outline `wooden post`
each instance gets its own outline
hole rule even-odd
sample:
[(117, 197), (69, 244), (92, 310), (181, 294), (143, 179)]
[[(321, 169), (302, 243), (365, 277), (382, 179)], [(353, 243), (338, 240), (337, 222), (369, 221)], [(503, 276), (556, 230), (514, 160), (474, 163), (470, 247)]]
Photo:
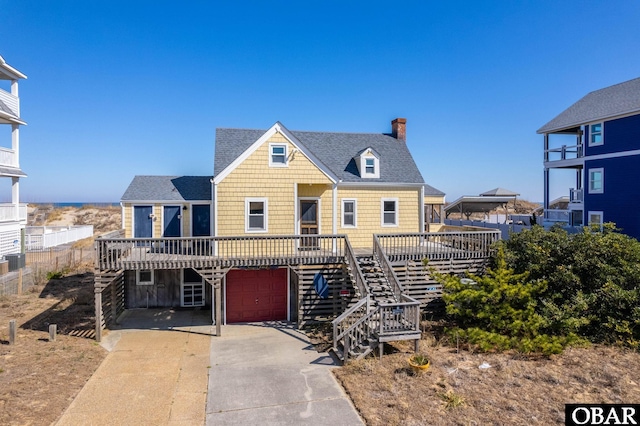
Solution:
[(221, 336), (222, 308), (221, 304), (222, 300), (221, 284), (219, 281), (214, 285), (215, 293), (215, 305), (216, 327), (216, 336)]
[(49, 341), (54, 341), (56, 340), (57, 326), (56, 324), (50, 324), (49, 327)]
[(23, 290), (23, 270), (21, 267), (18, 271), (18, 286), (17, 291), (18, 295), (21, 295)]
[(112, 320), (114, 324), (117, 324), (117, 282), (119, 281), (119, 277), (110, 284), (111, 290), (111, 310)]
[(49, 262), (51, 262), (53, 255), (53, 248), (52, 246), (49, 250)]
[(16, 336), (16, 320), (10, 320), (9, 323), (9, 344), (11, 345), (15, 344)]
[(96, 289), (95, 295), (94, 297), (96, 322), (95, 327), (96, 341), (99, 342), (101, 341), (102, 329), (102, 293)]

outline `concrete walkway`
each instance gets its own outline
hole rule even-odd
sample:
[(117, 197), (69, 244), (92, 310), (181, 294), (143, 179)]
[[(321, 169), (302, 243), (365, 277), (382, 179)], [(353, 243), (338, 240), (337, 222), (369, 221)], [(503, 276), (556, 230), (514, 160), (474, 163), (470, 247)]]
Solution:
[(331, 372), (335, 365), (329, 354), (316, 352), (306, 336), (289, 323), (275, 322), (222, 326), (222, 337), (211, 338), (211, 355), (206, 417), (207, 425), (249, 425), (253, 424), (268, 425), (272, 424), (283, 425), (363, 425), (362, 420)]
[(212, 330), (210, 311), (177, 311), (166, 309), (162, 310), (128, 310), (118, 330), (110, 331), (101, 343), (111, 351), (97, 370), (59, 420), (56, 425), (203, 425), (205, 421), (205, 410)]

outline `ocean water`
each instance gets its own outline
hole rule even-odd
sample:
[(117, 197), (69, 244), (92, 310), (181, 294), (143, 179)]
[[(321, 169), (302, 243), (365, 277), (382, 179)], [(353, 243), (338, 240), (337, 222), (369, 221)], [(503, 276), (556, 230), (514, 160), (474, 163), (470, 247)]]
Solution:
[(62, 202), (60, 203), (28, 203), (31, 205), (51, 205), (55, 208), (74, 207), (81, 208), (84, 206), (107, 207), (116, 207), (120, 206), (120, 203), (100, 202)]

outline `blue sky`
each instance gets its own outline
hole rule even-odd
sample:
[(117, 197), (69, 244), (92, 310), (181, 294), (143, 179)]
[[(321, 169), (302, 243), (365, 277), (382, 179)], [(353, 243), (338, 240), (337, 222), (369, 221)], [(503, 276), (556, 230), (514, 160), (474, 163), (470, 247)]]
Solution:
[[(542, 201), (542, 137), (535, 131), (586, 93), (640, 76), (640, 3), (636, 1), (445, 1), (387, 2), (365, 1), (258, 2), (74, 1), (0, 1), (0, 56), (29, 77), (20, 84), (22, 118), (29, 124), (21, 129), (21, 167), (29, 176), (21, 181), (21, 199), (30, 202), (69, 201), (118, 201), (135, 174), (212, 175), (215, 127), (268, 128), (278, 120), (291, 130), (363, 132), (389, 132), (392, 118), (407, 117), (407, 141), (426, 182), (446, 192), (448, 201), (501, 186), (533, 201)], [(573, 180), (557, 178), (551, 197), (567, 194)], [(4, 131), (1, 144), (10, 146), (10, 137)]]

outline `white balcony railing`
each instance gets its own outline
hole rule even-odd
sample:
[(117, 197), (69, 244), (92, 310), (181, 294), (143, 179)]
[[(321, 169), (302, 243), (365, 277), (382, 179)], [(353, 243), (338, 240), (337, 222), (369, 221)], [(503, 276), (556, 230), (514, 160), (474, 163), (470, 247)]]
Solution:
[(563, 222), (567, 224), (571, 223), (571, 217), (572, 211), (570, 210), (550, 209), (545, 211), (545, 215), (544, 220), (548, 222)]
[(12, 222), (27, 221), (27, 204), (20, 204), (16, 215), (16, 209), (14, 204), (6, 203), (0, 203), (0, 222)]
[(575, 189), (571, 188), (570, 191), (570, 203), (581, 203), (583, 202), (583, 198), (584, 190), (582, 189)]
[(558, 161), (581, 158), (584, 157), (583, 144), (570, 146), (564, 145), (560, 146), (562, 147), (545, 150), (545, 161)]
[(14, 150), (8, 148), (0, 147), (0, 166), (19, 167), (18, 160), (17, 156)]
[(16, 117), (20, 117), (19, 98), (15, 96), (10, 93), (0, 89), (0, 100), (9, 108), (10, 108), (13, 113)]

